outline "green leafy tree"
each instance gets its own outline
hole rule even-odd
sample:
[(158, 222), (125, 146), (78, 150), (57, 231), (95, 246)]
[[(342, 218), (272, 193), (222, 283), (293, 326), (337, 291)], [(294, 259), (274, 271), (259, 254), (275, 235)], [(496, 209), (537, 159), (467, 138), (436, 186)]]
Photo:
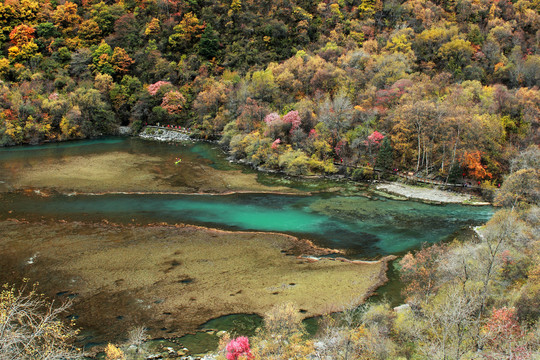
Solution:
[(462, 68), (469, 64), (474, 51), (470, 42), (470, 41), (457, 38), (453, 38), (452, 40), (442, 45), (438, 52), (438, 55), (445, 65), (446, 69), (452, 72), (456, 75), (461, 74)]
[(108, 103), (103, 100), (100, 92), (95, 89), (89, 89), (79, 88), (72, 95), (71, 100), (73, 105), (76, 106), (79, 111), (78, 116), (72, 117), (75, 121), (71, 123), (78, 122), (84, 135), (89, 136), (101, 134), (111, 134), (116, 131), (118, 119), (115, 119), (114, 115)]
[(113, 52), (110, 46), (103, 40), (98, 47), (93, 51), (92, 56), (92, 67), (96, 73), (97, 72), (112, 75), (114, 75), (115, 71), (114, 67), (111, 63)]
[(60, 36), (60, 34), (58, 30), (54, 24), (50, 22), (43, 22), (45, 23), (41, 23), (36, 26), (36, 33), (37, 37), (46, 38), (51, 38)]
[(457, 183), (461, 178), (462, 180), (462, 170), (460, 165), (459, 162), (454, 162), (450, 168), (448, 175), (448, 182), (452, 184), (453, 184)]
[(106, 36), (112, 33), (114, 29), (115, 22), (122, 16), (124, 12), (124, 8), (119, 3), (108, 5), (102, 1), (92, 6), (91, 11), (92, 18), (98, 25), (100, 29), (104, 36)]

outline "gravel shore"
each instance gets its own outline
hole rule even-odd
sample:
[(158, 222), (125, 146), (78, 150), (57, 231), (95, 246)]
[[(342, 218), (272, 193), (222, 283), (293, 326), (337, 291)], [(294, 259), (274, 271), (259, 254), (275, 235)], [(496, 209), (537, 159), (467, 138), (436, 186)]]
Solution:
[(422, 187), (418, 187), (397, 183), (389, 183), (385, 184), (378, 184), (375, 189), (404, 197), (408, 199), (413, 199), (423, 201), (441, 203), (456, 203), (470, 205), (489, 205), (489, 203), (481, 200), (474, 196), (467, 194), (460, 194), (448, 191), (431, 188)]
[(192, 140), (189, 135), (183, 132), (173, 129), (167, 129), (152, 127), (146, 127), (143, 132), (139, 133), (139, 137), (144, 139), (157, 141), (168, 142), (175, 142), (190, 141)]

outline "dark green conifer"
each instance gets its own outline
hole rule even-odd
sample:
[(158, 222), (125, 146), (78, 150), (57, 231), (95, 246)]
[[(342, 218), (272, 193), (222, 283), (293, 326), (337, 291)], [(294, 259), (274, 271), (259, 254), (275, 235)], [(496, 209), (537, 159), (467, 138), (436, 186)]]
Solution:
[(216, 32), (214, 31), (212, 25), (208, 24), (205, 29), (201, 37), (199, 44), (199, 54), (207, 59), (211, 59), (216, 56), (217, 52), (219, 48), (219, 40)]
[(393, 161), (393, 149), (390, 140), (387, 135), (382, 141), (378, 155), (375, 166), (378, 169), (388, 171), (392, 169)]
[(448, 180), (449, 183), (453, 184), (458, 182), (462, 177), (462, 170), (460, 165), (457, 161), (452, 164), (452, 165), (449, 171)]

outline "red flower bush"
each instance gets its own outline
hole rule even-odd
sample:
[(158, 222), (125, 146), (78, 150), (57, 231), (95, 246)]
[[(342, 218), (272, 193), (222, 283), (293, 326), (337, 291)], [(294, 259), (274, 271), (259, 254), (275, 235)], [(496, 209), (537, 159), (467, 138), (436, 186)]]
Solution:
[(484, 328), (487, 342), (487, 359), (499, 359), (503, 358), (508, 359), (524, 360), (532, 358), (529, 350), (526, 345), (525, 334), (518, 321), (515, 308), (502, 307), (498, 309), (494, 309)]
[(368, 140), (369, 144), (374, 144), (379, 145), (379, 144), (384, 138), (384, 137), (380, 132), (376, 131), (375, 131), (370, 135), (368, 136)]
[(293, 131), (299, 127), (301, 123), (301, 119), (299, 115), (298, 111), (291, 111), (282, 117), (283, 122), (285, 123), (289, 123), (292, 125), (291, 128), (290, 133), (292, 134)]
[(227, 353), (226, 356), (227, 360), (237, 360), (243, 358), (249, 359), (253, 359), (250, 348), (249, 341), (248, 337), (243, 336), (232, 340), (227, 344), (226, 349)]
[(275, 122), (280, 120), (280, 115), (274, 112), (269, 114), (264, 118), (265, 123), (269, 125)]
[(167, 81), (159, 81), (155, 83), (148, 86), (147, 91), (152, 95), (156, 95), (162, 86), (167, 85), (171, 85), (171, 83)]

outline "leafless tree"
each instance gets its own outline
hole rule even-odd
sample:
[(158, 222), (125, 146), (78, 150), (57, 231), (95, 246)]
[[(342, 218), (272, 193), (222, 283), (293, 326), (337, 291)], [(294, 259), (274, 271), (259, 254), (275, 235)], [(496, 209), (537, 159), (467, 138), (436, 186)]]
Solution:
[(137, 354), (138, 353), (141, 346), (148, 338), (148, 335), (144, 326), (138, 326), (130, 331), (127, 343), (127, 346), (135, 346), (136, 350)]
[(4, 285), (0, 293), (0, 358), (4, 360), (23, 360), (27, 359), (38, 360), (61, 360), (82, 359), (83, 354), (71, 345), (71, 341), (78, 332), (70, 324), (66, 324), (59, 319), (72, 304), (68, 301), (57, 306), (37, 291), (36, 284), (29, 289), (28, 283), (25, 279), (24, 285), (19, 288), (12, 286)]

